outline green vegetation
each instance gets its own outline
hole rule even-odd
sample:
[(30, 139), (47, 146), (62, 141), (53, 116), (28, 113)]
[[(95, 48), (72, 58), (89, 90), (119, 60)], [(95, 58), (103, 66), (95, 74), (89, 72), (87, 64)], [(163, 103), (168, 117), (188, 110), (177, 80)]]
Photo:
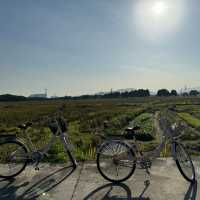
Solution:
[[(126, 127), (131, 126), (138, 125), (142, 127), (140, 134), (150, 133), (155, 138), (153, 141), (147, 142), (141, 144), (142, 149), (146, 150), (153, 149), (158, 143), (159, 134), (155, 132), (154, 121), (154, 115), (157, 110), (161, 110), (169, 106), (176, 105), (178, 113), (171, 121), (176, 120), (187, 122), (188, 127), (182, 140), (188, 147), (195, 149), (195, 153), (199, 151), (200, 147), (200, 136), (199, 132), (200, 122), (200, 106), (198, 97), (147, 97), (143, 98), (120, 98), (106, 99), (70, 100), (40, 101), (12, 102), (0, 102), (0, 134), (11, 134), (16, 133), (19, 138), (25, 139), (25, 137), (16, 126), (24, 122), (31, 121), (35, 124), (28, 131), (35, 145), (39, 148), (46, 144), (51, 136), (51, 133), (45, 120), (47, 116), (51, 117), (57, 111), (61, 108), (64, 116), (68, 123), (68, 132), (74, 147), (76, 157), (80, 160), (86, 160), (95, 159), (96, 153), (96, 146), (101, 143), (103, 139), (101, 136), (108, 137), (111, 135), (116, 135), (121, 134)], [(58, 139), (52, 148), (46, 161), (55, 162), (65, 162), (67, 158), (65, 155), (63, 148)], [(162, 155), (167, 155), (169, 151), (169, 147), (168, 146), (163, 150)], [(108, 121), (108, 128), (104, 129), (104, 121)]]
[(195, 118), (195, 117), (188, 113), (178, 113), (178, 115), (190, 125), (193, 127), (198, 129), (199, 127), (200, 129), (200, 119)]
[(151, 113), (142, 113), (142, 114), (135, 118), (133, 122), (133, 125), (137, 124), (138, 125), (141, 127), (142, 127), (142, 131), (145, 132), (149, 133), (153, 133), (153, 114)]

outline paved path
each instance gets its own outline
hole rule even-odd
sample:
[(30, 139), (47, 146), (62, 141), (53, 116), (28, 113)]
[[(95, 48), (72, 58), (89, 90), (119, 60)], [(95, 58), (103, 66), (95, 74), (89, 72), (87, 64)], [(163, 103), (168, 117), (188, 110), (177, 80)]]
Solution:
[[(75, 171), (70, 167), (66, 167), (59, 165), (43, 165), (39, 171), (35, 171), (32, 167), (28, 167), (24, 172), (15, 179), (11, 180), (0, 180), (0, 200), (11, 200), (15, 199), (22, 200), (32, 200), (36, 199), (43, 200), (196, 200), (200, 200), (200, 186), (197, 184), (191, 185), (184, 180), (178, 172), (172, 159), (168, 158), (169, 159), (157, 159), (153, 164), (151, 172), (150, 184), (148, 188), (144, 187), (145, 174), (143, 170), (137, 169), (132, 177), (124, 183), (119, 185), (113, 185), (103, 179), (97, 171), (95, 163), (79, 163), (79, 167)], [(199, 168), (197, 173), (200, 173)]]

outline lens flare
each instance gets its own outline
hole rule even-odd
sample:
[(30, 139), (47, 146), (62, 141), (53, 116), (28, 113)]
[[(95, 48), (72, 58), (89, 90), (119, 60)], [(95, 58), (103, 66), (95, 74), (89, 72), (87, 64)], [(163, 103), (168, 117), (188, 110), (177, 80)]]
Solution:
[(152, 13), (156, 15), (161, 15), (165, 14), (165, 13), (167, 10), (167, 6), (166, 2), (162, 1), (157, 1), (159, 2), (155, 2), (152, 7)]
[(137, 33), (145, 39), (153, 41), (161, 41), (162, 38), (166, 39), (169, 35), (173, 34), (180, 30), (182, 24), (183, 24), (186, 11), (186, 1), (184, 0), (139, 0), (134, 5), (134, 25), (136, 29), (136, 33)]

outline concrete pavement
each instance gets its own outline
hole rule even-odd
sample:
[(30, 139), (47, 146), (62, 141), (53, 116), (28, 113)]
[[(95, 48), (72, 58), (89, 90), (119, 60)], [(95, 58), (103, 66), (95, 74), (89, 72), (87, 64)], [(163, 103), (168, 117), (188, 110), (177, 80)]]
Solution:
[[(200, 194), (199, 177), (198, 175), (198, 183), (191, 185), (182, 178), (174, 162), (171, 158), (166, 159), (158, 159), (154, 161), (151, 170), (150, 185), (147, 187), (144, 186), (144, 181), (147, 178), (144, 171), (145, 170), (137, 169), (132, 177), (122, 184), (117, 185), (111, 184), (103, 179), (97, 170), (95, 162), (79, 163), (78, 167), (75, 171), (70, 167), (66, 167), (66, 165), (57, 165), (41, 164), (40, 171), (35, 171), (31, 166), (27, 167), (25, 171), (14, 179), (8, 180), (0, 180), (0, 200), (32, 200), (36, 199), (43, 200), (115, 200), (200, 200)], [(196, 167), (199, 176), (200, 171), (200, 167), (199, 162), (195, 162)]]

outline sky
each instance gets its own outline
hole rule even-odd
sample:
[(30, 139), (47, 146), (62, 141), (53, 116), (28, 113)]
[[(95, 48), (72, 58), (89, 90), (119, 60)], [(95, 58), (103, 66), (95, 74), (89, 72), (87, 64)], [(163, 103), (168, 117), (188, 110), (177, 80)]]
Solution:
[(126, 88), (148, 88), (153, 91), (160, 88), (179, 89), (185, 86), (192, 87), (200, 86), (199, 80), (200, 68), (200, 21), (200, 0), (194, 0), (73, 0), (0, 0), (0, 94), (9, 93), (28, 96), (33, 93), (42, 93), (47, 87), (49, 96), (54, 95), (59, 96), (89, 94), (104, 91)]

